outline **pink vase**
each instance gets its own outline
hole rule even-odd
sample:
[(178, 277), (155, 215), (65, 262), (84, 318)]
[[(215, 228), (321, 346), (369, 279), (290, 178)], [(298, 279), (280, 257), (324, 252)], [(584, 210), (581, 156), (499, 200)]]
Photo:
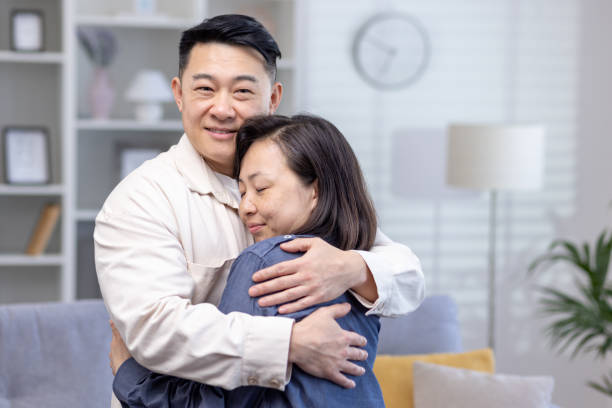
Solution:
[(103, 68), (98, 68), (94, 71), (94, 75), (90, 89), (90, 104), (92, 117), (95, 119), (109, 119), (114, 102), (115, 92), (107, 70)]

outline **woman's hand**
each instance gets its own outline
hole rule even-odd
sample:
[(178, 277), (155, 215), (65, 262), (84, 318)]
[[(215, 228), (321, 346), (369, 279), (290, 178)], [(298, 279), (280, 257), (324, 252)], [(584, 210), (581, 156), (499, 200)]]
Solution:
[(354, 251), (343, 251), (331, 245), (319, 238), (298, 238), (281, 244), (282, 249), (288, 252), (306, 252), (303, 256), (293, 260), (282, 262), (256, 272), (253, 276), (253, 281), (258, 283), (250, 288), (249, 295), (253, 297), (264, 296), (257, 302), (263, 307), (284, 304), (277, 310), (282, 314), (293, 313), (318, 304), (335, 299), (349, 289), (353, 289), (359, 294), (373, 303), (378, 297), (376, 286), (370, 271), (362, 257)]
[(365, 370), (351, 361), (366, 360), (367, 352), (359, 347), (366, 346), (366, 339), (359, 334), (342, 329), (335, 320), (345, 315), (351, 310), (348, 302), (320, 308), (299, 322), (294, 324), (290, 341), (289, 362), (297, 364), (300, 368), (311, 375), (329, 380), (345, 388), (355, 388), (355, 382), (346, 377), (345, 374), (359, 376), (364, 374)]
[(112, 331), (112, 340), (111, 340), (109, 357), (110, 361), (110, 366), (112, 370), (113, 375), (115, 375), (120, 366), (127, 360), (131, 357), (130, 353), (120, 335), (113, 322), (109, 321)]

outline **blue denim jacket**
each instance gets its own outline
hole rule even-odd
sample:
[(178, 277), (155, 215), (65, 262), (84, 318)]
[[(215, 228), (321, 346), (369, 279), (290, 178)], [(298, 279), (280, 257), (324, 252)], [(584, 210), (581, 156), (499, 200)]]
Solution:
[[(118, 371), (113, 384), (114, 391), (124, 407), (249, 407), (349, 407), (353, 408), (368, 407), (385, 407), (381, 391), (372, 369), (376, 355), (380, 324), (378, 316), (365, 316), (366, 309), (348, 292), (331, 301), (285, 316), (300, 320), (322, 306), (346, 302), (351, 303), (351, 312), (337, 321), (343, 329), (356, 332), (366, 337), (368, 357), (366, 361), (356, 362), (367, 370), (363, 376), (351, 377), (356, 383), (355, 389), (345, 389), (331, 382), (310, 375), (294, 365), (291, 380), (287, 385), (284, 392), (264, 387), (246, 386), (229, 391), (174, 377), (152, 373), (131, 359), (125, 362)], [(280, 244), (300, 236), (286, 235), (265, 240), (251, 246), (241, 253), (232, 266), (218, 310), (226, 313), (237, 311), (260, 316), (278, 316), (277, 307), (260, 307), (257, 303), (258, 299), (248, 296), (248, 290), (253, 283), (251, 277), (256, 271), (283, 261), (296, 258), (303, 254), (288, 253), (280, 249)]]

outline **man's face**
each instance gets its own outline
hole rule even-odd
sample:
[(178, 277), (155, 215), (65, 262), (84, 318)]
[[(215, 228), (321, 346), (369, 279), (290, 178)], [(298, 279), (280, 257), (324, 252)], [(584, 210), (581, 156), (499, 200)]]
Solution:
[(231, 175), (235, 150), (235, 139), (237, 130), (247, 118), (257, 115), (274, 113), (279, 105), (282, 94), (282, 87), (280, 83), (272, 84), (264, 66), (264, 58), (255, 49), (218, 43), (199, 43), (192, 48), (187, 65), (181, 78), (175, 77), (172, 82), (173, 93), (179, 110), (182, 114), (182, 120), (185, 132), (195, 149), (201, 154), (212, 169), (223, 174)]

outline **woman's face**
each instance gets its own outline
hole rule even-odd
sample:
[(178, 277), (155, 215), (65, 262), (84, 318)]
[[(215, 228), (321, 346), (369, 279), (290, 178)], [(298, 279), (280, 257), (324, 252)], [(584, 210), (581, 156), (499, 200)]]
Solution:
[(239, 188), (242, 199), (239, 209), (239, 215), (254, 237), (256, 242), (279, 235), (289, 234), (295, 232), (306, 223), (315, 207), (317, 200), (317, 193), (316, 182), (306, 186), (292, 170), (288, 167), (285, 156), (277, 144), (269, 139), (262, 139), (252, 144), (242, 160), (239, 178)]

